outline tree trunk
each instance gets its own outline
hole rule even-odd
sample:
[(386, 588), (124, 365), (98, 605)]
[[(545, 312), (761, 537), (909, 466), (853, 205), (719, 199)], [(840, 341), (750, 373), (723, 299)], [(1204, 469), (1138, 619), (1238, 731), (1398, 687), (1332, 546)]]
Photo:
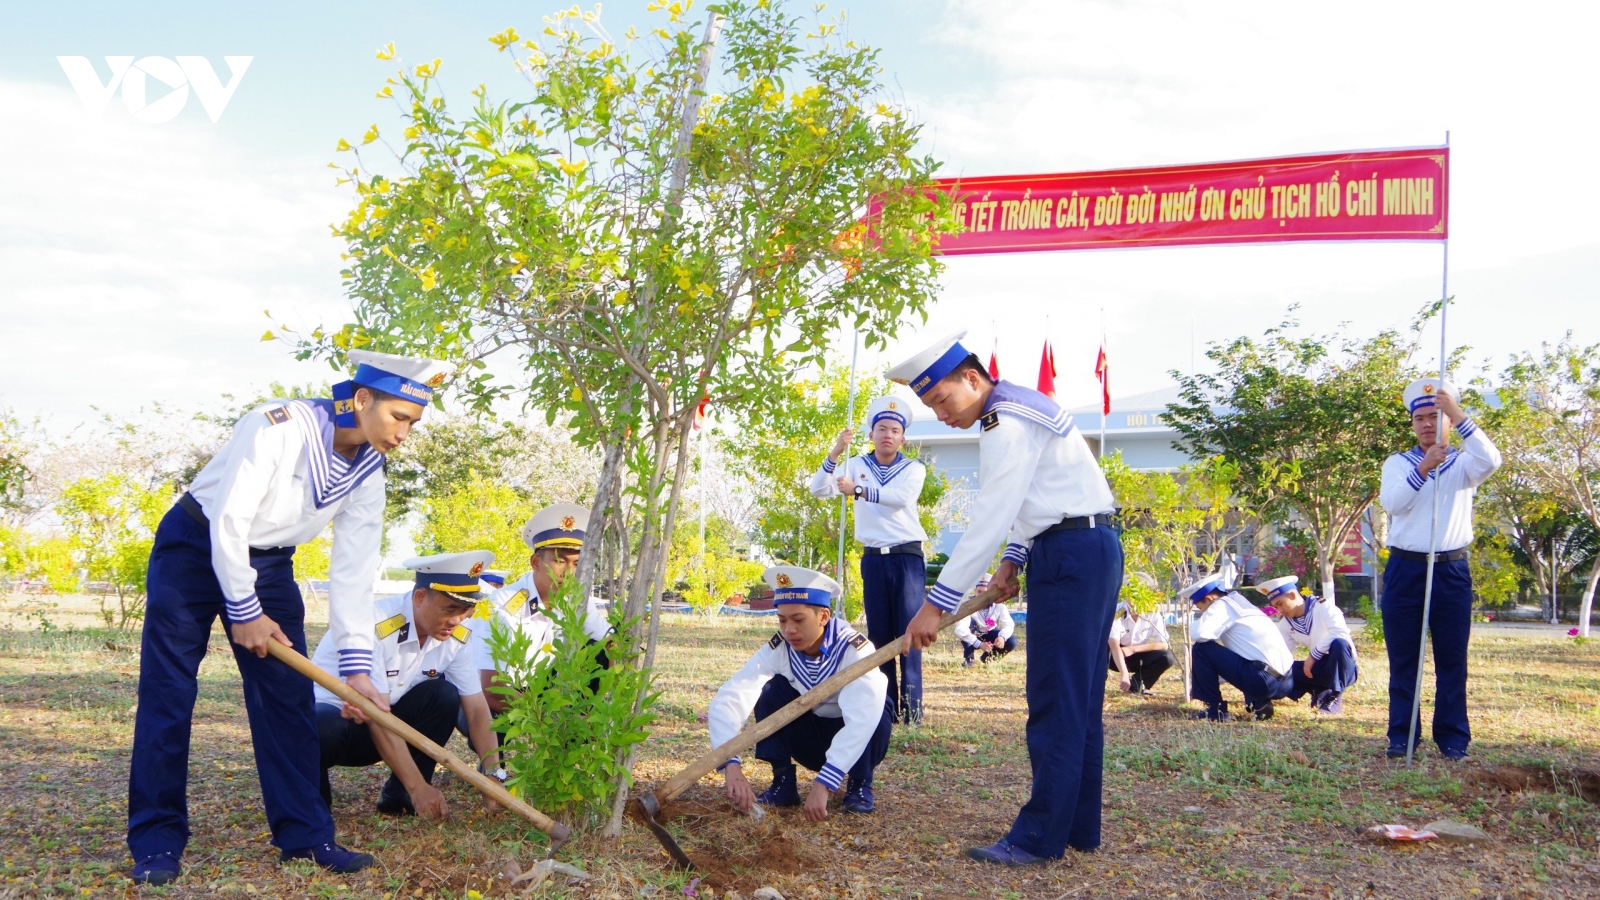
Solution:
[(1590, 621), (1592, 613), (1593, 602), (1597, 586), (1600, 582), (1600, 556), (1598, 556), (1587, 581), (1580, 606), (1578, 626), (1579, 636), (1587, 638), (1590, 633)]
[(1326, 542), (1318, 541), (1316, 545), (1317, 559), (1321, 586), (1321, 596), (1330, 601), (1335, 600), (1334, 567), (1333, 549), (1331, 545), (1331, 536)]

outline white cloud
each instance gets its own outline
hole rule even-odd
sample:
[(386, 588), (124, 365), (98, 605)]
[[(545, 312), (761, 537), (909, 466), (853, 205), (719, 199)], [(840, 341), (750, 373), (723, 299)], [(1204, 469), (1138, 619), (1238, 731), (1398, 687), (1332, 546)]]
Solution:
[(263, 309), (292, 324), (349, 318), (338, 280), (340, 246), (327, 229), (350, 203), (334, 185), (331, 171), (313, 162), (273, 160), (221, 139), (209, 124), (178, 121), (154, 126), (138, 123), (116, 104), (94, 119), (66, 87), (0, 82), (0, 108), (9, 119), (0, 139), (0, 322), (6, 352), (0, 355), (0, 403), (24, 413), (45, 413), (54, 428), (66, 428), (89, 416), (88, 406), (130, 409), (154, 399), (172, 406), (211, 407), (223, 391), (242, 392), (275, 380), (302, 382), (327, 378), (327, 370), (292, 361), (282, 345), (258, 341), (269, 324)]

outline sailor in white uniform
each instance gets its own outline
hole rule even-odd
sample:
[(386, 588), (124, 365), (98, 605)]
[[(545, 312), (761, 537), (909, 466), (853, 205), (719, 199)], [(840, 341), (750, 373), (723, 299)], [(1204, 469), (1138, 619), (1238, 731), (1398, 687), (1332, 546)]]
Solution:
[[(1388, 539), (1389, 556), (1384, 573), (1381, 607), (1390, 667), (1389, 694), (1388, 757), (1405, 757), (1419, 661), (1423, 608), (1432, 540), (1434, 492), (1438, 491), (1438, 532), (1428, 624), (1432, 640), (1436, 682), (1432, 736), (1445, 760), (1465, 759), (1471, 739), (1467, 707), (1467, 657), (1473, 597), (1468, 549), (1473, 537), (1473, 505), (1475, 490), (1501, 466), (1502, 456), (1488, 435), (1460, 409), (1456, 388), (1447, 382), (1440, 388), (1438, 378), (1425, 378), (1408, 385), (1402, 398), (1418, 445), (1388, 458), (1383, 465), (1379, 502), (1391, 517)], [(1449, 446), (1451, 427), (1462, 443), (1459, 449)]]
[[(1018, 641), (1014, 635), (1015, 625), (1005, 601), (996, 601), (985, 608), (957, 622), (953, 629), (956, 638), (961, 642), (964, 658), (963, 667), (972, 667), (978, 662), (986, 663), (1004, 656), (1018, 647)], [(980, 593), (987, 588), (991, 576), (987, 574), (973, 586), (972, 594)]]
[(1192, 649), (1192, 697), (1207, 704), (1205, 710), (1194, 714), (1192, 718), (1228, 722), (1230, 715), (1220, 690), (1222, 680), (1239, 689), (1245, 698), (1245, 709), (1258, 720), (1270, 719), (1274, 713), (1273, 700), (1286, 696), (1294, 685), (1290, 671), (1295, 660), (1269, 617), (1237, 592), (1226, 590), (1222, 574), (1211, 574), (1184, 588), (1179, 595), (1193, 603), (1197, 616), (1191, 627)]
[(1125, 603), (1120, 603), (1108, 637), (1109, 657), (1108, 670), (1120, 673), (1120, 690), (1144, 696), (1150, 694), (1150, 690), (1166, 670), (1177, 663), (1171, 650), (1165, 622), (1153, 614), (1141, 614)]
[[(527, 635), (533, 653), (523, 664), (527, 673), (547, 652), (543, 648), (553, 645), (561, 634), (547, 612), (554, 594), (575, 570), (585, 539), (589, 510), (574, 503), (558, 503), (538, 511), (523, 525), (522, 539), (530, 549), (530, 572), (491, 594), (481, 607), (479, 614), (469, 621), (471, 650), (491, 712), (498, 714), (504, 710), (505, 697), (490, 689), (500, 671), (489, 641), (495, 623)], [(604, 602), (591, 595), (585, 612), (584, 631), (587, 640), (604, 642), (612, 629)], [(469, 738), (465, 719), (457, 723)], [(474, 748), (483, 753), (474, 739)], [(605, 664), (604, 650), (599, 659)]]
[[(923, 464), (902, 454), (906, 430), (914, 419), (910, 402), (891, 395), (877, 398), (868, 405), (864, 422), (872, 446), (866, 453), (840, 461), (855, 433), (851, 427), (841, 431), (832, 449), (812, 478), (810, 489), (814, 496), (825, 499), (845, 495), (854, 497), (855, 535), (864, 547), (860, 565), (868, 639), (881, 647), (901, 636), (927, 595), (924, 546), (927, 536), (919, 517), (918, 501), (927, 475)], [(913, 651), (900, 658), (898, 678), (894, 660), (881, 667), (888, 680), (888, 695), (896, 721), (915, 724), (922, 719), (922, 678), (921, 651)]]
[[(743, 774), (741, 759), (735, 758), (722, 765), (729, 801), (745, 812), (755, 802), (776, 806), (802, 805), (796, 779), (796, 762), (818, 773), (803, 802), (805, 816), (816, 823), (826, 819), (829, 796), (845, 787), (844, 810), (866, 814), (874, 810), (873, 771), (887, 753), (893, 724), (886, 703), (887, 678), (877, 669), (844, 686), (839, 692), (756, 745), (753, 755), (773, 766), (773, 782), (757, 797)], [(813, 570), (788, 566), (768, 567), (763, 577), (773, 589), (780, 629), (718, 691), (707, 710), (710, 741), (716, 747), (736, 736), (752, 711), (759, 722), (840, 670), (874, 653), (876, 648), (842, 619), (831, 616), (831, 603), (840, 590), (837, 582)]]
[(1018, 571), (1028, 569), (1030, 649), (1025, 682), (1029, 708), (1027, 738), (1033, 777), (1032, 794), (1007, 836), (990, 847), (968, 849), (971, 858), (1007, 865), (1032, 865), (1063, 856), (1067, 847), (1088, 851), (1100, 845), (1104, 733), (1102, 716), (1108, 648), (1106, 640), (1122, 578), (1123, 556), (1119, 538), (1110, 526), (1114, 500), (1102, 471), (1071, 417), (1049, 397), (1006, 381), (992, 382), (980, 360), (960, 343), (963, 331), (922, 349), (890, 370), (889, 379), (908, 385), (943, 424), (962, 430), (979, 423), (979, 493), (973, 503), (969, 526), (906, 633), (908, 647), (921, 650), (936, 640), (942, 612), (953, 610), (986, 570), (998, 547), (1006, 547), (994, 579), (1008, 597), (1016, 595)]
[(401, 444), (453, 367), (448, 364), (357, 350), (348, 354), (356, 369), (351, 379), (333, 386), (333, 399), (271, 400), (238, 420), (230, 440), (207, 464), (158, 527), (151, 553), (129, 792), (128, 844), (136, 862), (130, 876), (136, 883), (163, 884), (177, 877), (189, 832), (186, 795), (190, 727), (197, 688), (196, 675), (218, 615), (234, 643), (269, 828), (284, 859), (308, 858), (333, 871), (350, 873), (373, 863), (371, 857), (335, 845), (331, 813), (319, 794), (318, 743), (311, 681), (266, 653), (269, 639), (305, 652), (304, 607), (293, 573), (293, 550), (333, 525), (329, 598), (330, 631), (338, 656), (338, 672), (358, 692), (382, 701), (369, 677), (374, 644), (372, 602), (383, 522), (385, 454)]
[[(476, 745), (495, 748), (490, 728), (491, 718), (468, 642), (469, 631), (463, 623), (477, 608), (480, 575), (494, 555), (485, 550), (411, 558), (402, 565), (416, 572), (415, 589), (374, 602), (376, 647), (371, 678), (394, 715), (441, 746), (449, 740), (459, 714), (465, 717)], [(377, 811), (390, 815), (419, 814), (435, 820), (447, 816), (446, 799), (431, 783), (436, 760), (380, 726), (367, 722), (361, 711), (319, 685), (315, 689), (322, 773), (321, 791), (331, 807), (330, 766), (366, 767), (382, 759), (392, 771), (377, 800)], [(312, 661), (330, 674), (336, 671), (339, 658), (332, 633), (321, 640)], [(493, 749), (480, 760), (480, 770), (506, 780)]]
[(1308, 649), (1308, 657), (1293, 667), (1293, 687), (1285, 698), (1295, 701), (1309, 693), (1313, 710), (1321, 714), (1336, 715), (1342, 712), (1342, 693), (1358, 680), (1359, 670), (1353, 638), (1342, 612), (1333, 601), (1299, 593), (1297, 576), (1289, 575), (1261, 582), (1257, 586), (1278, 615), (1275, 621), (1288, 648), (1304, 647)]

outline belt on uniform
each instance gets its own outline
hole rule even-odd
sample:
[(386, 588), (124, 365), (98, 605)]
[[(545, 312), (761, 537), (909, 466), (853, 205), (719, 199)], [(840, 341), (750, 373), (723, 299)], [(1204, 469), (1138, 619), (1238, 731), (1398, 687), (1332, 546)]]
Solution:
[(186, 492), (178, 499), (177, 503), (194, 521), (203, 526), (209, 528), (209, 522), (200, 504), (190, 493)]
[(874, 555), (906, 554), (920, 556), (924, 556), (922, 543), (918, 541), (913, 541), (881, 547), (864, 547), (864, 553)]
[[(1394, 548), (1389, 548), (1390, 558), (1395, 558), (1425, 563), (1429, 561), (1429, 553), (1418, 552)], [(1464, 560), (1468, 559), (1470, 555), (1468, 550), (1464, 548), (1451, 551), (1444, 551), (1433, 554), (1433, 562), (1447, 562)]]
[(1043, 530), (1040, 535), (1058, 531), (1088, 529), (1098, 527), (1111, 527), (1111, 515), (1103, 513), (1090, 516), (1067, 518)]

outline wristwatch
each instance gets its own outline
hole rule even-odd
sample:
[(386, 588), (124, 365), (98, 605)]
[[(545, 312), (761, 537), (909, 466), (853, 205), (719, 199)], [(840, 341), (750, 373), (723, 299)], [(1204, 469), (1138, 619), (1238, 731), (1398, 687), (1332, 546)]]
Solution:
[(497, 768), (491, 772), (485, 770), (484, 765), (481, 760), (477, 767), (478, 773), (488, 775), (503, 783), (510, 777), (504, 767)]
[(853, 489), (853, 496), (856, 498), (860, 498), (864, 495), (865, 489), (863, 485), (856, 485)]

